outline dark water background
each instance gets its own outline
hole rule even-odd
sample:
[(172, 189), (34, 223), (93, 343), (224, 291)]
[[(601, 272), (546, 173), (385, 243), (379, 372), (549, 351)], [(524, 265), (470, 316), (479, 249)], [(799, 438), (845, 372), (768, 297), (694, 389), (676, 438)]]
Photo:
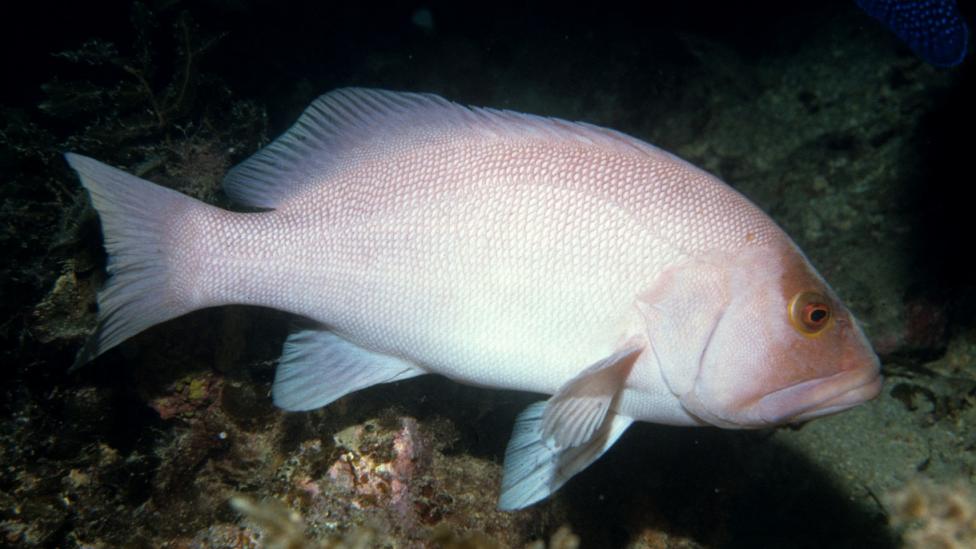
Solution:
[[(453, 2), (370, 4), (210, 0), (197, 2), (31, 2), (4, 6), (0, 48), (0, 255), (0, 400), (0, 545), (35, 547), (250, 546), (265, 528), (228, 507), (227, 494), (243, 491), (257, 500), (275, 497), (303, 515), (310, 540), (368, 531), (374, 545), (423, 546), (471, 541), (476, 546), (521, 546), (568, 525), (587, 547), (885, 547), (900, 544), (901, 498), (916, 495), (926, 502), (919, 531), (965, 529), (939, 517), (939, 502), (973, 484), (976, 411), (976, 302), (971, 265), (973, 230), (973, 60), (951, 70), (930, 68), (851, 2), (657, 2), (639, 9), (600, 4), (491, 3), (466, 6)], [(857, 410), (795, 429), (750, 434), (637, 425), (606, 456), (545, 503), (512, 515), (493, 511), (501, 459), (514, 416), (533, 396), (461, 387), (437, 377), (371, 389), (318, 412), (285, 415), (273, 409), (266, 394), (289, 320), (285, 315), (243, 307), (203, 311), (152, 329), (72, 376), (64, 373), (93, 322), (94, 292), (104, 277), (98, 223), (60, 153), (78, 151), (227, 207), (218, 187), (222, 173), (287, 128), (314, 97), (346, 85), (437, 93), (455, 101), (591, 122), (624, 131), (675, 152), (721, 177), (753, 199), (787, 229), (860, 318), (884, 361), (889, 381), (881, 398)], [(332, 466), (350, 453), (377, 463), (389, 460), (393, 440), (406, 432), (419, 446), (406, 504), (392, 504), (389, 494), (359, 492), (338, 482)], [(363, 444), (351, 449), (332, 435), (365, 424)], [(976, 11), (962, 4), (971, 27)]]

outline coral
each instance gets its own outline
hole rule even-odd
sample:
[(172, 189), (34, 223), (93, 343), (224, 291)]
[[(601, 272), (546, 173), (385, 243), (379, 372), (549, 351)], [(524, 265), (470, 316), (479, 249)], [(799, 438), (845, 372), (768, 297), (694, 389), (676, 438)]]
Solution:
[(252, 520), (264, 531), (264, 546), (270, 549), (299, 549), (312, 546), (305, 536), (303, 522), (297, 512), (291, 511), (279, 502), (273, 501), (266, 501), (259, 504), (244, 496), (234, 496), (229, 500), (232, 507)]
[(329, 479), (356, 496), (351, 504), (359, 506), (381, 503), (393, 507), (405, 518), (412, 518), (413, 511), (410, 506), (409, 488), (418, 469), (429, 464), (429, 458), (424, 460), (425, 443), (419, 435), (417, 423), (413, 418), (399, 418), (400, 428), (393, 432), (383, 431), (375, 421), (350, 427), (334, 435), (335, 444), (345, 450), (328, 470)]
[(197, 413), (204, 411), (219, 400), (223, 384), (223, 379), (210, 373), (185, 377), (173, 383), (163, 396), (156, 398), (150, 402), (150, 406), (157, 411), (161, 419), (166, 420), (174, 417), (191, 418)]
[(938, 484), (930, 480), (917, 480), (910, 483), (902, 489), (889, 494), (888, 501), (891, 511), (890, 520), (892, 525), (903, 530), (903, 538), (907, 547), (914, 549), (963, 549), (976, 547), (976, 498), (971, 487), (964, 480), (959, 480), (952, 484)]
[[(299, 513), (274, 500), (255, 501), (243, 495), (236, 495), (229, 500), (232, 507), (256, 525), (264, 533), (261, 538), (247, 537), (249, 541), (267, 549), (364, 549), (380, 546), (378, 533), (372, 528), (360, 526), (352, 528), (342, 537), (328, 536), (317, 541), (309, 540), (304, 533), (305, 525)], [(506, 546), (481, 532), (457, 533), (447, 527), (434, 528), (430, 534), (426, 546), (439, 547), (445, 549), (499, 549)], [(525, 549), (578, 549), (581, 541), (568, 526), (562, 526), (553, 533), (548, 544), (540, 539), (526, 545)], [(249, 545), (235, 545), (235, 547), (252, 547)]]
[[(439, 528), (434, 530), (431, 540), (435, 546), (445, 549), (500, 549), (506, 546), (480, 532), (471, 532), (463, 534), (457, 534), (446, 528)], [(580, 545), (580, 540), (568, 526), (562, 526), (553, 533), (548, 544), (542, 540), (536, 540), (525, 545), (525, 549), (578, 549)]]
[(375, 546), (376, 534), (372, 529), (363, 527), (353, 528), (343, 537), (328, 537), (313, 543), (304, 534), (304, 525), (301, 516), (295, 511), (274, 500), (267, 500), (257, 503), (247, 497), (239, 495), (231, 498), (230, 503), (233, 508), (255, 523), (265, 533), (258, 546), (268, 549), (367, 549)]
[(446, 455), (444, 446), (455, 438), (455, 426), (444, 418), (428, 418), (422, 422), (412, 417), (383, 414), (343, 427), (336, 425), (331, 441), (313, 436), (300, 441), (276, 468), (275, 498), (305, 517), (305, 534), (311, 539), (330, 539), (368, 526), (374, 532), (377, 545), (383, 545), (379, 540), (391, 540), (394, 546), (429, 546), (431, 540), (448, 539), (471, 544), (475, 539), (491, 540), (485, 547), (515, 547), (547, 530), (547, 526), (532, 524), (532, 513), (505, 513), (495, 509), (499, 469), (497, 464), (465, 455)]

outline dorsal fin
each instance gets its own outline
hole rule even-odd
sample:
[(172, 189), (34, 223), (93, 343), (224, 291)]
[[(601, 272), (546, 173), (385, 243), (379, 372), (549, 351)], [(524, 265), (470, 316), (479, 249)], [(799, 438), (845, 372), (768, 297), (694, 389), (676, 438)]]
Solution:
[(657, 155), (671, 155), (646, 143), (616, 131), (587, 124), (501, 110), (465, 107), (435, 95), (357, 88), (342, 88), (321, 96), (312, 103), (290, 129), (266, 147), (230, 171), (224, 181), (225, 193), (240, 203), (261, 208), (275, 208), (283, 201), (309, 187), (327, 182), (332, 174), (365, 157), (375, 157), (412, 140), (452, 133), (481, 135), (486, 139), (527, 139), (571, 141), (588, 146)]

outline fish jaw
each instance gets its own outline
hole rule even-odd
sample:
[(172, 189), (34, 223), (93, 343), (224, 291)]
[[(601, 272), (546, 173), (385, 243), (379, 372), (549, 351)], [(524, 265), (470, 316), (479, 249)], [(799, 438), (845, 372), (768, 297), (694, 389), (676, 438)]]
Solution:
[(776, 391), (761, 398), (755, 408), (761, 422), (772, 425), (804, 421), (840, 412), (877, 397), (883, 385), (883, 377), (880, 370), (880, 363), (876, 362), (855, 369), (841, 372), (828, 377), (805, 381)]

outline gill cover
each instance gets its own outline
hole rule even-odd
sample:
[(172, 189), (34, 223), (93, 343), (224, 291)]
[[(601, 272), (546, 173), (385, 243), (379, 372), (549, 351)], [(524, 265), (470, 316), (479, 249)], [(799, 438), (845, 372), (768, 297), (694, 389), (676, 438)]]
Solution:
[(675, 266), (663, 273), (658, 279), (652, 289), (639, 297), (637, 305), (644, 319), (651, 352), (670, 391), (680, 398), (692, 392), (696, 382), (704, 353), (729, 302), (727, 287), (727, 266), (722, 263), (731, 259), (727, 254), (715, 254), (714, 257), (692, 259)]

